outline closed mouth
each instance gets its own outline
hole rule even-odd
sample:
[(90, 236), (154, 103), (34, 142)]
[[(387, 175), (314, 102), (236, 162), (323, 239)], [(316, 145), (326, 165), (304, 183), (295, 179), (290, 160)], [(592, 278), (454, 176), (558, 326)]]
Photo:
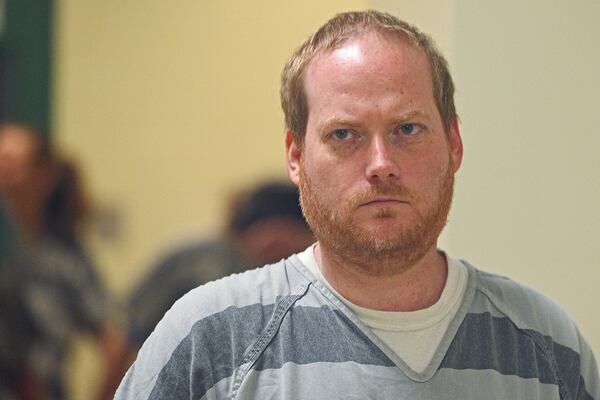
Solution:
[(376, 206), (391, 206), (401, 204), (407, 204), (408, 202), (404, 200), (393, 198), (378, 198), (367, 202), (360, 205), (360, 207), (373, 205)]

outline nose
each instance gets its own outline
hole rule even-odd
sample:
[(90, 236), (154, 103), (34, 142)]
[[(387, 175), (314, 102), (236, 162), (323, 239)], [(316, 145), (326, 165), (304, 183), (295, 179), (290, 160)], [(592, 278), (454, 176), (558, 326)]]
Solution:
[(366, 170), (366, 176), (369, 182), (373, 184), (386, 182), (396, 180), (399, 176), (399, 167), (393, 153), (394, 152), (393, 145), (382, 137), (378, 136), (374, 136), (370, 145)]

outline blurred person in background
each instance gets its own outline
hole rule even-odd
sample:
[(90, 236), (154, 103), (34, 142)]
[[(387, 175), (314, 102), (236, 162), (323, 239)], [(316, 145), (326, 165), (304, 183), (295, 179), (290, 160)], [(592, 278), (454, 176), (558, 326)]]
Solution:
[(307, 247), (314, 242), (314, 237), (304, 219), (299, 203), (298, 189), (290, 183), (272, 181), (260, 184), (244, 190), (232, 196), (229, 208), (225, 233), (218, 238), (191, 243), (172, 252), (158, 262), (151, 270), (150, 275), (133, 291), (128, 303), (130, 312), (130, 327), (128, 337), (135, 352), (150, 334), (158, 322), (178, 298), (196, 287), (231, 274), (239, 273), (252, 268), (276, 262)]
[(90, 333), (97, 339), (100, 350), (105, 357), (106, 367), (110, 369), (124, 342), (121, 335), (109, 322), (109, 298), (79, 240), (80, 229), (88, 210), (78, 173), (74, 164), (53, 154), (47, 142), (31, 128), (23, 124), (11, 123), (0, 125), (0, 201), (14, 233), (10, 248), (4, 256), (6, 265), (18, 271), (20, 290), (24, 306), (31, 317), (31, 329), (38, 333), (28, 346), (25, 363), (43, 388), (45, 399), (66, 399), (64, 368), (70, 340), (75, 333)]
[[(40, 339), (40, 334), (35, 327), (31, 313), (25, 305), (24, 288), (26, 281), (26, 275), (22, 268), (18, 268), (15, 258), (17, 236), (8, 211), (0, 195), (0, 335), (0, 399), (16, 400), (21, 399), (44, 399), (43, 392), (39, 379), (34, 375), (28, 360), (29, 350), (35, 341)], [(9, 179), (19, 180), (8, 173), (15, 169), (4, 166), (10, 163), (6, 158), (19, 158), (18, 154), (13, 154), (14, 143), (8, 143), (12, 140), (0, 135), (0, 189), (6, 186)]]

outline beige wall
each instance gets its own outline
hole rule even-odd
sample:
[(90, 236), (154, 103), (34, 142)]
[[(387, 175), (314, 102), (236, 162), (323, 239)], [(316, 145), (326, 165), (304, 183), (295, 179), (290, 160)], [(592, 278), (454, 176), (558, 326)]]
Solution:
[(600, 126), (597, 109), (600, 104), (600, 54), (597, 50), (600, 39), (600, 3), (594, 0), (574, 2), (537, 0), (524, 2), (516, 0), (497, 2), (457, 1), (454, 11), (454, 71), (458, 89), (458, 104), (465, 147), (464, 163), (458, 178), (458, 187), (452, 219), (446, 234), (451, 252), (468, 259), (483, 268), (509, 276), (546, 293), (564, 307), (576, 320), (597, 354), (600, 355), (600, 259), (596, 242), (600, 237), (600, 160), (596, 152), (600, 147)]
[(448, 56), (457, 84), (465, 154), (450, 224), (441, 241), (443, 247), (485, 269), (507, 275), (549, 294), (574, 316), (596, 351), (600, 355), (599, 260), (593, 241), (600, 236), (600, 205), (599, 162), (594, 153), (600, 146), (599, 124), (594, 111), (599, 102), (600, 53), (594, 50), (599, 39), (600, 2), (579, 0), (577, 7), (553, 0), (486, 2), (450, 0), (397, 1), (393, 0), (278, 2), (207, 1), (183, 0), (176, 4), (155, 0), (140, 2), (62, 0), (58, 2), (55, 101), (57, 141), (81, 160), (93, 195), (104, 209), (114, 209), (120, 217), (121, 228), (112, 240), (90, 239), (95, 255), (112, 290), (121, 295), (142, 276), (151, 261), (184, 234), (207, 234), (217, 229), (223, 212), (223, 197), (229, 189), (264, 176), (281, 176), (285, 174), (281, 114), (278, 102), (278, 73), (291, 50), (323, 21), (337, 11), (373, 7), (393, 12), (429, 31)]
[(388, 12), (401, 18), (415, 25), (428, 34), (434, 39), (437, 45), (451, 63), (454, 52), (453, 29), (455, 4), (453, 0), (368, 0), (369, 8), (372, 8)]

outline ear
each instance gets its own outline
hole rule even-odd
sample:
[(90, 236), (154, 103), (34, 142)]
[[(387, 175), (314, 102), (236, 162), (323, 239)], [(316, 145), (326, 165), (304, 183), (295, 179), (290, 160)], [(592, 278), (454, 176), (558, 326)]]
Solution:
[(457, 172), (461, 166), (463, 155), (463, 145), (462, 141), (459, 127), (458, 118), (455, 116), (453, 119), (448, 137), (448, 141), (450, 148), (450, 155), (453, 168), (453, 172)]
[(300, 177), (300, 171), (301, 149), (296, 143), (291, 130), (286, 129), (285, 138), (286, 154), (288, 174), (292, 182), (297, 186), (299, 185)]

